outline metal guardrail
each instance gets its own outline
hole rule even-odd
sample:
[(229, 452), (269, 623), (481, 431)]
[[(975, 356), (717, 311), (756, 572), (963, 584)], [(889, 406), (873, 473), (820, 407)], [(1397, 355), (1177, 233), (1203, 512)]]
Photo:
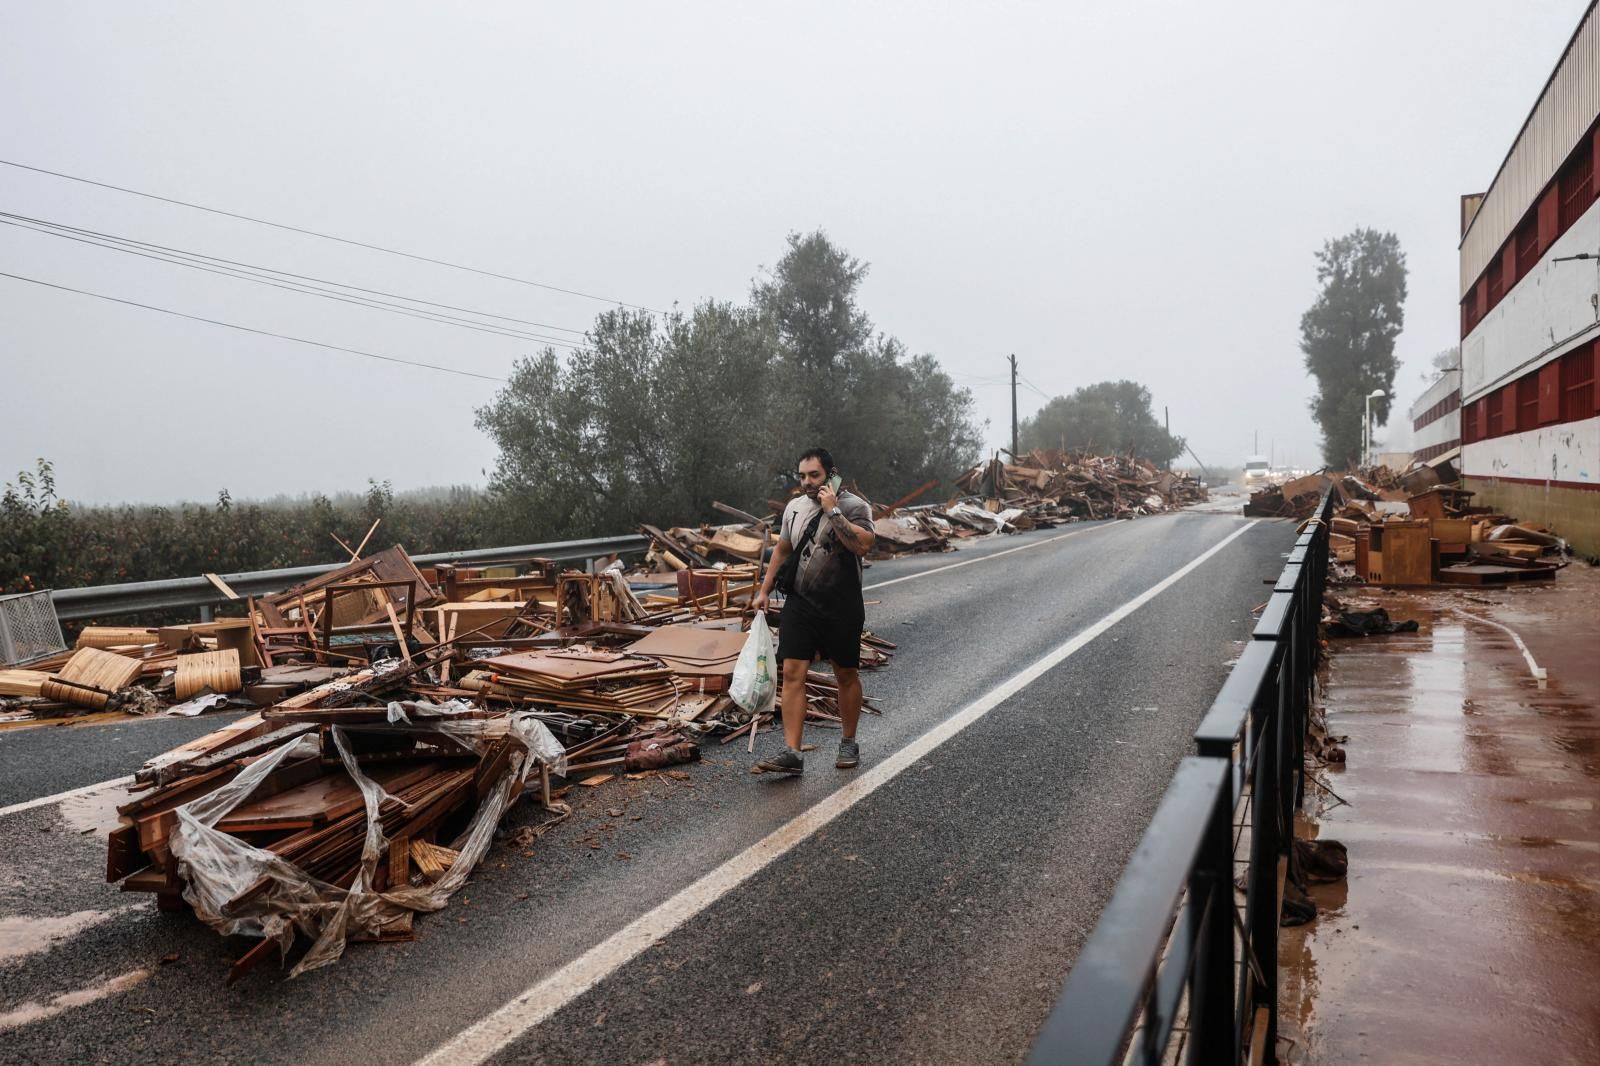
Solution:
[[(1276, 1061), (1278, 1010), (1277, 957), (1281, 894), (1293, 840), (1293, 815), (1303, 795), (1303, 751), (1317, 659), (1322, 594), (1326, 584), (1331, 496), (1324, 496), (1310, 524), (1297, 540), (1258, 624), (1195, 735), (1196, 754), (1183, 759), (1027, 1058), (1028, 1066), (1111, 1066), (1124, 1060), (1153, 1065), (1164, 1061), (1184, 997), (1188, 995), (1185, 1061), (1192, 1066)], [(1235, 906), (1233, 814), (1249, 790), (1249, 841), (1243, 912)]]
[[(59, 620), (71, 621), (186, 608), (212, 608), (229, 600), (204, 576), (66, 589), (50, 591)], [(607, 555), (644, 551), (648, 546), (647, 536), (630, 535), (419, 555), (410, 557), (419, 567), (446, 563), (484, 565), (539, 556), (559, 562), (582, 561)], [(257, 596), (278, 592), (347, 564), (333, 563), (260, 571), (218, 575), (241, 596)]]

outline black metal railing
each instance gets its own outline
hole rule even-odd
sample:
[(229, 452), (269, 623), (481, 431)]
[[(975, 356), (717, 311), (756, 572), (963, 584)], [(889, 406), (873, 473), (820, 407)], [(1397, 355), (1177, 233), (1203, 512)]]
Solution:
[[(1181, 1013), (1186, 1010), (1185, 1061), (1193, 1065), (1275, 1061), (1278, 1011), (1277, 951), (1282, 888), (1292, 849), (1294, 813), (1302, 797), (1304, 744), (1317, 663), (1321, 601), (1327, 578), (1331, 496), (1325, 496), (1292, 550), (1252, 636), (1195, 734), (1196, 753), (1183, 759), (1026, 1060), (1031, 1065), (1112, 1066), (1125, 1058), (1150, 1065), (1164, 1061)], [(1248, 808), (1248, 849), (1239, 857), (1233, 818), (1242, 805)], [(1243, 909), (1236, 904), (1237, 868), (1243, 865)]]

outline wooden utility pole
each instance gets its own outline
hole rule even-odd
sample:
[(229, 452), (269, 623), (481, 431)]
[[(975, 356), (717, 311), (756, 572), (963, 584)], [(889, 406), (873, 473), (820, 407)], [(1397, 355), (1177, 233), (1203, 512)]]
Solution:
[(1018, 418), (1017, 395), (1018, 378), (1016, 357), (1013, 352), (1009, 357), (1011, 380), (1011, 406), (1012, 410), (1011, 425), (1011, 451), (1014, 461), (1017, 457), (1019, 444), (1018, 437)]

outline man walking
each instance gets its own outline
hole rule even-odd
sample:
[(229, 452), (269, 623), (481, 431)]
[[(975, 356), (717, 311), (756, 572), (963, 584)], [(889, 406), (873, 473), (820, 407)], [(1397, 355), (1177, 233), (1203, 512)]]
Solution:
[(786, 750), (755, 765), (754, 771), (798, 774), (803, 771), (802, 741), (806, 704), (805, 681), (810, 662), (819, 657), (833, 662), (843, 729), (835, 767), (852, 769), (860, 763), (856, 732), (862, 706), (862, 690), (858, 672), (864, 615), (861, 558), (876, 542), (869, 505), (857, 495), (842, 491), (831, 454), (820, 446), (803, 453), (797, 466), (803, 494), (790, 501), (782, 515), (780, 537), (762, 585), (753, 602), (754, 610), (765, 611), (775, 583), (787, 596), (780, 617), (778, 650), (783, 679), (782, 712)]

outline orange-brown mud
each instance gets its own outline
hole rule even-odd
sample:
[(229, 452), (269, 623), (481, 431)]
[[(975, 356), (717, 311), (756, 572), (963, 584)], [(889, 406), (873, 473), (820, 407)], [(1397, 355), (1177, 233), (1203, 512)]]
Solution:
[[(1295, 1063), (1600, 1063), (1600, 572), (1578, 562), (1545, 588), (1411, 592), (1335, 589), (1337, 595), (1383, 604), (1395, 620), (1417, 619), (1418, 633), (1332, 641), (1324, 702), (1328, 733), (1347, 736), (1348, 763), (1315, 774), (1349, 804), (1308, 786), (1306, 834), (1344, 841), (1350, 851), (1347, 882), (1310, 889), (1321, 913), (1313, 924), (1283, 931), (1281, 953), (1284, 1005), (1280, 1058)], [(1511, 635), (1480, 620), (1488, 618), (1511, 628), (1550, 677), (1541, 685)]]

